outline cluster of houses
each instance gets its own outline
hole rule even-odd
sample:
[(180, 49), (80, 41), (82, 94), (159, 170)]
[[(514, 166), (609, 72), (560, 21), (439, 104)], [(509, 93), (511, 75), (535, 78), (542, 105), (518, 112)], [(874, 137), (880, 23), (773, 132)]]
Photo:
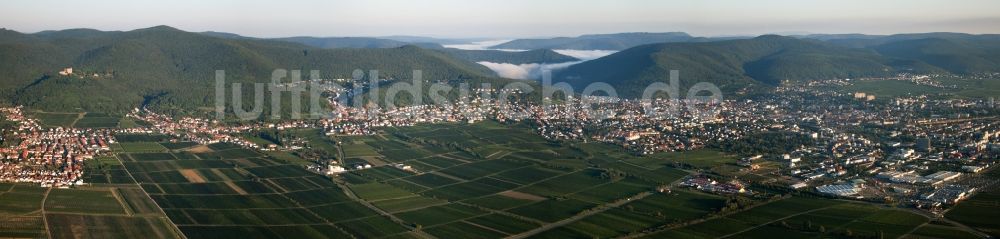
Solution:
[[(735, 101), (713, 101), (709, 103), (661, 99), (644, 100), (610, 99), (605, 97), (600, 100), (573, 99), (561, 104), (547, 106), (528, 106), (536, 112), (533, 118), (538, 126), (537, 131), (544, 137), (551, 140), (590, 140), (618, 145), (637, 155), (646, 155), (661, 152), (686, 151), (703, 148), (709, 143), (740, 139), (746, 135), (766, 129), (763, 124), (742, 124), (748, 122), (767, 121), (766, 112), (749, 113), (735, 108), (757, 110), (761, 107), (746, 107), (755, 102)], [(687, 109), (696, 104), (710, 109), (715, 114), (700, 114)], [(584, 106), (598, 104), (589, 108)]]
[(201, 144), (209, 144), (225, 142), (239, 145), (243, 147), (257, 149), (262, 146), (245, 138), (233, 135), (233, 133), (245, 132), (257, 128), (257, 126), (251, 125), (223, 125), (215, 120), (210, 120), (191, 117), (183, 117), (176, 120), (172, 117), (156, 113), (146, 109), (141, 109), (136, 108), (125, 116), (147, 122), (151, 127), (118, 129), (119, 133), (135, 132), (156, 133), (173, 136), (182, 140), (194, 142)]
[(83, 162), (98, 156), (108, 155), (110, 151), (110, 144), (115, 143), (110, 130), (100, 129), (48, 128), (41, 127), (36, 120), (25, 116), (22, 107), (11, 107), (9, 108), (0, 108), (0, 112), (4, 115), (6, 119), (17, 124), (17, 129), (11, 135), (16, 138), (16, 143), (0, 148), (0, 157), (3, 161), (0, 165), (0, 181), (37, 183), (45, 187), (65, 187), (71, 185), (83, 184)]

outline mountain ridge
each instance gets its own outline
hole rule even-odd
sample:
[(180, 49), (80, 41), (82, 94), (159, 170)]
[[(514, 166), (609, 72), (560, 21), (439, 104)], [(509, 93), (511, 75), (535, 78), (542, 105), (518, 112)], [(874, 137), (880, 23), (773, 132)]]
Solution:
[(686, 33), (680, 32), (666, 32), (660, 33), (638, 32), (631, 32), (629, 33), (595, 34), (582, 35), (575, 37), (564, 37), (537, 39), (519, 39), (497, 45), (489, 48), (494, 49), (563, 49), (586, 50), (621, 50), (640, 45), (653, 43), (668, 42), (683, 42), (698, 39)]
[(872, 49), (843, 47), (817, 40), (771, 35), (765, 35), (750, 39), (704, 42), (661, 43), (642, 45), (590, 61), (571, 66), (554, 74), (556, 81), (564, 81), (580, 89), (593, 82), (604, 82), (618, 87), (619, 95), (627, 97), (638, 97), (646, 86), (654, 82), (666, 82), (670, 70), (679, 70), (682, 90), (698, 82), (710, 82), (727, 92), (731, 92), (754, 85), (776, 85), (785, 80), (808, 80), (892, 75), (901, 72), (917, 72), (921, 73), (944, 72), (942, 69), (913, 59), (885, 56)]
[[(378, 70), (384, 79), (410, 79), (413, 70), (423, 70), (423, 79), (432, 80), (492, 81), (510, 81), (498, 78), (486, 67), (453, 57), (443, 52), (411, 46), (371, 49), (324, 49), (288, 42), (252, 39), (229, 39), (182, 31), (171, 27), (158, 26), (122, 32), (108, 32), (80, 37), (41, 37), (33, 34), (13, 33), (0, 34), (0, 60), (12, 63), (0, 66), (0, 93), (7, 102), (41, 109), (59, 111), (78, 111), (123, 112), (147, 102), (152, 107), (167, 111), (174, 110), (188, 112), (213, 105), (214, 70), (226, 70), (227, 81), (249, 83), (270, 81), (271, 70), (282, 69), (320, 70), (325, 78), (350, 78), (354, 69)], [(56, 73), (66, 67), (73, 67), (76, 74), (67, 77)], [(114, 92), (114, 94), (93, 94), (97, 92)]]

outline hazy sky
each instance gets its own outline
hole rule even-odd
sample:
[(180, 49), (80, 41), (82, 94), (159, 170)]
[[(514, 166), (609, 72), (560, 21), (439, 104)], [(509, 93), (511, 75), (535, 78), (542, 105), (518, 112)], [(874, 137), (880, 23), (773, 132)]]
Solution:
[(935, 1), (925, 0), (848, 0), (826, 1), (792, 0), (703, 0), (681, 1), (627, 0), (604, 1), (570, 0), (450, 0), (428, 1), (402, 0), (284, 1), (208, 0), (150, 1), (121, 0), (58, 1), (54, 0), (5, 0), (0, 3), (0, 27), (26, 32), (73, 28), (93, 28), (103, 30), (128, 30), (159, 25), (168, 25), (187, 31), (220, 31), (260, 37), (304, 35), (317, 36), (363, 36), (416, 35), (446, 37), (493, 37), (570, 36), (590, 33), (683, 31), (699, 36), (738, 35), (755, 35), (767, 33), (861, 33), (878, 34), (943, 31), (975, 33), (1000, 33), (1000, 0)]

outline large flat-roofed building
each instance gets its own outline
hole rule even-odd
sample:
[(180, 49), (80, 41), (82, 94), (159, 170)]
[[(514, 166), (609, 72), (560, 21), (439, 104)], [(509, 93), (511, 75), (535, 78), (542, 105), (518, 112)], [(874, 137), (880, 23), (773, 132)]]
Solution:
[(821, 193), (845, 197), (849, 196), (858, 195), (858, 190), (856, 186), (851, 184), (837, 184), (835, 185), (827, 185), (816, 187), (817, 191)]

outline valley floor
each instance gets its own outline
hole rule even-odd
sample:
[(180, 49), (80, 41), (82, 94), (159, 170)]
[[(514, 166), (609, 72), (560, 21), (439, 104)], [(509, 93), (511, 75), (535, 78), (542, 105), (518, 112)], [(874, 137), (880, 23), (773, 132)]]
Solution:
[(726, 163), (710, 163), (725, 154), (705, 151), (688, 155), (701, 168), (683, 169), (671, 167), (670, 155), (636, 157), (619, 148), (590, 143), (551, 143), (522, 127), (485, 122), (474, 124), (440, 124), (388, 129), (376, 136), (337, 136), (327, 141), (315, 129), (293, 132), (307, 137), (313, 147), (335, 150), (339, 165), (362, 168), (327, 177), (305, 169), (306, 160), (289, 153), (253, 151), (225, 143), (206, 145), (164, 142), (161, 137), (118, 137), (120, 143), (113, 146), (114, 156), (90, 160), (84, 178), (90, 184), (69, 189), (45, 188), (23, 184), (0, 184), (0, 237), (66, 238), (544, 238), (823, 238), (827, 237), (930, 238), (976, 238), (962, 228), (905, 209), (807, 196), (781, 196), (763, 190), (749, 199), (753, 204), (733, 207), (730, 195), (719, 195), (675, 186), (683, 177)]

